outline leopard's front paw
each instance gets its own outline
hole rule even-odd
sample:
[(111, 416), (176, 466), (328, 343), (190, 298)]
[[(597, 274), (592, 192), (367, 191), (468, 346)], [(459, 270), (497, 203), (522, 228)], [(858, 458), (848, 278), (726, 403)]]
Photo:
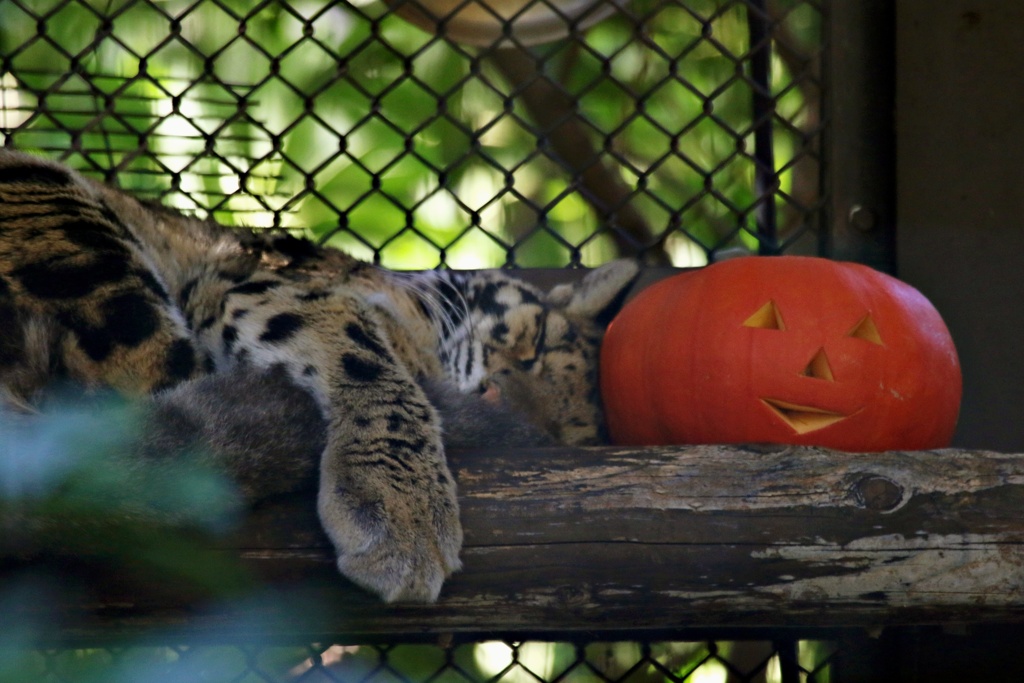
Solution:
[[(386, 602), (435, 602), (446, 578), (462, 566), (458, 556), (463, 540), (453, 486), (432, 491), (430, 496), (417, 491), (415, 496), (403, 496), (399, 491), (383, 488), (385, 495), (368, 495), (365, 485), (358, 487), (359, 491), (343, 486), (321, 487), (319, 503), (321, 520), (337, 551), (337, 564), (341, 573), (357, 584), (377, 594)], [(370, 487), (374, 494), (381, 494), (381, 488)]]

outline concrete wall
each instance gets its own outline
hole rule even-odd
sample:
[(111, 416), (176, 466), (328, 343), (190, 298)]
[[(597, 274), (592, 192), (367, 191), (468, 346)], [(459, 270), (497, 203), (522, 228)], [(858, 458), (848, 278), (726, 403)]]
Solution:
[(957, 445), (1024, 452), (1024, 3), (1019, 0), (897, 0), (896, 52), (897, 230), (899, 276), (924, 292), (944, 315), (959, 349), (965, 384)]

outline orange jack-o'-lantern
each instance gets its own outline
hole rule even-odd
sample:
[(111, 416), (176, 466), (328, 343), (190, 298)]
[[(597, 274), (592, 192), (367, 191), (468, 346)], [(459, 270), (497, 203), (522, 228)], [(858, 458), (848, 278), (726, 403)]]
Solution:
[(639, 294), (614, 320), (602, 344), (601, 387), (612, 441), (625, 444), (733, 443), (767, 442), (826, 446), (851, 451), (936, 448), (950, 444), (958, 415), (962, 383), (956, 351), (946, 326), (933, 306), (915, 288), (865, 266), (806, 257), (754, 257), (731, 260), (662, 280)]

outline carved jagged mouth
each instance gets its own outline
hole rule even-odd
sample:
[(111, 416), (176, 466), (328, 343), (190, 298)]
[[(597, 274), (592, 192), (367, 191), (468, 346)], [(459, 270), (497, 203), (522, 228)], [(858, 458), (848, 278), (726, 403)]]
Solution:
[(804, 434), (819, 430), (837, 423), (847, 418), (849, 416), (812, 407), (804, 406), (774, 399), (761, 399), (764, 404), (775, 413), (778, 417), (798, 434)]

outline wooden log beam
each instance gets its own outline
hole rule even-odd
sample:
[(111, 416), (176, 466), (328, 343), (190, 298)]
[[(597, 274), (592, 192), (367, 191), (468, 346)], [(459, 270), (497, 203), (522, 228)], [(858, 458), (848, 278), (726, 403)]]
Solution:
[(67, 634), (173, 624), (197, 633), (266, 622), (287, 633), (405, 634), (546, 632), (771, 626), (804, 628), (946, 623), (1010, 623), (1024, 620), (1024, 456), (986, 452), (947, 451), (846, 454), (807, 447), (701, 447), (560, 449), (452, 453), (450, 459), (459, 483), (466, 540), (463, 571), (449, 579), (437, 604), (385, 606), (336, 575), (329, 546), (316, 521), (311, 491), (263, 504), (249, 515), (241, 529), (217, 541), (218, 552), (238, 558), (258, 576), (259, 596), (209, 609), (163, 585), (159, 590), (109, 577), (95, 593), (75, 604), (44, 607), (59, 612)]

